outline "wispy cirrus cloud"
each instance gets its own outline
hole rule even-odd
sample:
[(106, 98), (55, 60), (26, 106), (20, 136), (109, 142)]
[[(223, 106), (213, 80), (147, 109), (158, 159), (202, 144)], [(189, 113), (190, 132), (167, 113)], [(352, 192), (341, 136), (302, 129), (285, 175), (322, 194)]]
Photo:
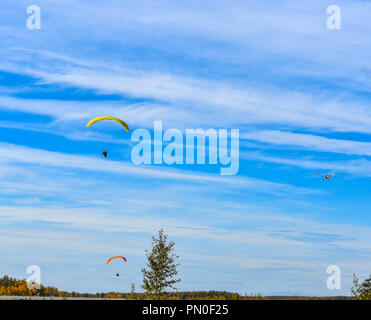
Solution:
[(226, 186), (251, 188), (265, 192), (282, 193), (280, 192), (307, 193), (318, 193), (318, 191), (314, 190), (276, 183), (248, 177), (226, 177), (209, 174), (200, 173), (177, 169), (166, 169), (162, 167), (148, 166), (137, 166), (133, 164), (115, 161), (111, 161), (108, 163), (104, 160), (86, 156), (72, 155), (36, 149), (3, 143), (0, 143), (0, 162), (35, 164), (39, 166), (52, 166), (85, 170), (97, 172), (109, 172), (115, 174), (134, 176), (139, 176), (145, 179), (172, 179), (191, 182), (220, 183)]
[[(257, 89), (250, 92), (245, 90), (232, 88), (230, 83), (221, 84), (199, 79), (185, 78), (174, 76), (130, 71), (131, 75), (124, 75), (125, 71), (115, 73), (99, 72), (91, 70), (73, 70), (69, 72), (49, 74), (38, 72), (38, 76), (48, 83), (59, 83), (86, 89), (93, 89), (101, 92), (145, 99), (153, 99), (159, 102), (156, 104), (148, 103), (136, 104), (126, 107), (117, 103), (105, 104), (91, 103), (89, 110), (85, 107), (88, 103), (28, 100), (24, 101), (6, 97), (0, 100), (1, 108), (48, 115), (66, 121), (76, 120), (100, 113), (104, 110), (123, 116), (141, 119), (156, 118), (170, 121), (182, 127), (188, 127), (190, 119), (197, 119), (196, 124), (204, 126), (222, 126), (271, 125), (318, 130), (326, 130), (338, 132), (353, 132), (370, 133), (371, 115), (370, 109), (365, 105), (352, 102), (341, 102), (328, 97), (316, 98), (304, 93), (285, 91), (281, 90), (279, 94), (274, 90), (267, 92)], [(171, 112), (172, 108), (178, 110), (177, 114)], [(52, 103), (56, 108), (49, 108)], [(209, 113), (213, 111), (213, 118)]]
[(240, 138), (250, 140), (276, 145), (287, 146), (304, 150), (339, 153), (353, 155), (360, 155), (371, 156), (371, 142), (363, 142), (351, 140), (333, 139), (311, 134), (305, 134), (281, 131), (269, 130), (264, 130), (260, 131), (255, 131), (244, 133)]
[[(270, 216), (273, 225), (263, 227), (264, 232), (235, 230), (230, 230), (218, 227), (191, 223), (187, 219), (171, 218), (167, 217), (163, 220), (157, 216), (149, 217), (142, 217), (131, 214), (126, 214), (122, 212), (118, 216), (116, 212), (111, 213), (104, 209), (82, 208), (64, 208), (48, 207), (44, 208), (32, 207), (12, 207), (0, 206), (0, 216), (4, 219), (15, 222), (36, 221), (54, 224), (67, 225), (73, 228), (105, 232), (115, 232), (136, 233), (145, 232), (151, 234), (164, 225), (171, 236), (190, 238), (198, 240), (212, 239), (238, 243), (246, 243), (266, 245), (284, 245), (290, 247), (302, 246), (310, 248), (313, 243), (313, 237), (319, 246), (326, 246), (332, 244), (350, 246), (360, 245), (363, 250), (371, 250), (370, 243), (364, 240), (370, 237), (369, 228), (359, 226), (357, 236), (349, 232), (346, 225), (338, 224), (334, 233), (334, 225), (330, 224), (319, 223), (304, 219), (298, 220), (289, 217), (285, 219), (288, 226), (285, 230), (276, 230), (275, 224), (281, 220), (283, 216)], [(267, 218), (265, 214), (259, 215), (252, 214), (248, 219), (252, 222)], [(312, 232), (304, 231), (307, 226), (311, 228)]]
[(331, 172), (343, 172), (357, 176), (371, 177), (371, 161), (364, 159), (336, 160), (318, 160), (311, 158), (305, 157), (297, 158), (291, 158), (279, 156), (275, 156), (264, 154), (260, 152), (252, 152), (246, 151), (241, 153), (241, 157), (247, 160), (261, 161), (273, 163), (293, 166), (300, 167), (306, 169), (320, 169), (327, 170)]

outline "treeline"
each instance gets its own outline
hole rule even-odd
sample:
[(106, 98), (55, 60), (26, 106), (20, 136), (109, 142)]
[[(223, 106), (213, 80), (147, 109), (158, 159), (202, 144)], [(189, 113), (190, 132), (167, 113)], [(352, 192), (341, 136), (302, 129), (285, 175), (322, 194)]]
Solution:
[(0, 279), (0, 295), (13, 296), (11, 295), (20, 296), (59, 296), (59, 291), (55, 288), (51, 287), (47, 287), (41, 286), (40, 289), (29, 289), (25, 280), (18, 280), (14, 278), (9, 277), (5, 275), (4, 277)]
[[(46, 287), (41, 284), (40, 289), (29, 289), (25, 280), (19, 280), (6, 276), (0, 279), (0, 296), (28, 296), (61, 297), (106, 298), (146, 299), (148, 297), (143, 293), (121, 293), (117, 292), (99, 293), (84, 293), (60, 291), (56, 288), (50, 286)], [(289, 299), (297, 300), (338, 299), (352, 299), (349, 297), (302, 297), (272, 296), (273, 297), (256, 295), (254, 296), (242, 295), (225, 291), (194, 291), (190, 292), (173, 292), (164, 294), (163, 299), (176, 300), (267, 300), (279, 300), (291, 300)]]
[[(146, 299), (146, 295), (143, 293), (120, 293), (116, 292), (100, 293), (84, 293), (60, 291), (56, 288), (50, 286), (46, 287), (41, 284), (40, 289), (28, 289), (26, 280), (19, 280), (6, 276), (0, 279), (0, 296), (4, 295), (7, 296), (36, 296), (67, 297), (101, 298), (116, 298), (139, 299)], [(209, 299), (232, 300), (243, 298), (239, 294), (222, 291), (197, 291), (195, 292), (179, 292), (165, 293), (163, 298), (166, 299), (178, 300), (199, 299)]]
[(233, 293), (224, 291), (195, 291), (191, 292), (180, 292), (170, 293), (167, 297), (171, 299), (190, 300), (338, 300), (351, 299), (351, 297), (340, 296), (326, 297), (316, 297), (294, 296), (261, 296), (260, 294), (254, 295), (241, 295), (237, 293)]
[(0, 278), (0, 296), (36, 296), (67, 297), (72, 297), (101, 298), (124, 298), (125, 294), (112, 292), (108, 293), (98, 293), (96, 294), (72, 292), (60, 291), (57, 288), (49, 286), (47, 287), (41, 285), (39, 289), (30, 289), (28, 288), (26, 280), (18, 280), (14, 278), (9, 277), (5, 275), (3, 278)]

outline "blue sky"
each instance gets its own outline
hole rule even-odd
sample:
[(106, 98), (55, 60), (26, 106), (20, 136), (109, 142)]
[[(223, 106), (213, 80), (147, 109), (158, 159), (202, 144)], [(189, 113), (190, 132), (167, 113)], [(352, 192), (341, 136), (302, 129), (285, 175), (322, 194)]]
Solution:
[[(241, 293), (331, 295), (349, 294), (353, 272), (362, 277), (371, 273), (370, 179), (371, 175), (371, 72), (369, 35), (371, 4), (366, 1), (336, 1), (342, 12), (342, 30), (328, 30), (326, 26), (328, 2), (320, 1), (207, 1), (33, 1), (17, 1), (0, 3), (0, 273), (26, 279), (27, 265), (40, 265), (43, 283), (67, 290), (90, 292), (129, 291), (131, 282), (141, 285), (141, 268), (145, 266), (144, 250), (150, 248), (151, 236), (163, 227), (180, 255), (179, 290), (227, 290)], [(224, 128), (240, 130), (240, 170), (237, 176), (220, 176), (216, 166), (136, 166), (130, 161), (131, 137), (109, 126), (86, 129), (87, 120), (99, 115), (112, 115), (126, 120), (131, 128), (153, 128), (153, 120), (162, 120), (165, 128)], [(326, 269), (329, 265), (339, 265), (342, 272), (342, 290), (328, 290)], [(41, 7), (41, 30), (26, 29), (27, 8), (31, 3)], [(123, 254), (129, 262), (106, 268), (106, 257)], [(340, 175), (326, 183), (314, 174), (330, 172)], [(109, 160), (100, 158), (102, 148), (110, 149)], [(120, 270), (121, 279), (114, 279), (112, 270)]]

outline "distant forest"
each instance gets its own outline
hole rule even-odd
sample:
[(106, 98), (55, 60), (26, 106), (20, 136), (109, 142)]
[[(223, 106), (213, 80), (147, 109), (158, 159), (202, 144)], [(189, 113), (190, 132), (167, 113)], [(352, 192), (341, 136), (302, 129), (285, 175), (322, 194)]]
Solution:
[[(50, 286), (46, 287), (41, 285), (40, 289), (28, 289), (26, 281), (5, 276), (0, 279), (0, 296), (23, 296), (66, 297), (102, 298), (115, 298), (138, 299), (145, 299), (145, 293), (121, 293), (117, 292), (99, 293), (84, 293), (60, 291), (56, 288)], [(258, 295), (254, 296), (243, 295), (224, 291), (194, 291), (190, 292), (176, 292), (166, 293), (163, 299), (176, 300), (299, 300), (329, 300), (348, 300), (352, 297), (341, 296), (325, 297), (282, 296), (262, 296)]]

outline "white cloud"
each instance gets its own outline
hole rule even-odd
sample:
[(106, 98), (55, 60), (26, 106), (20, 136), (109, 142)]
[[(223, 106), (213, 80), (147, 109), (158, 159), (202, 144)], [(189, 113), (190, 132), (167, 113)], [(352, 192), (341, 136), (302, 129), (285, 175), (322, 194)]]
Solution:
[(349, 140), (333, 139), (315, 135), (294, 133), (288, 132), (269, 130), (263, 130), (261, 131), (254, 131), (246, 133), (241, 136), (242, 139), (252, 140), (270, 144), (290, 146), (307, 150), (340, 153), (354, 155), (362, 155), (371, 156), (371, 142), (362, 142)]
[(321, 161), (312, 159), (304, 158), (286, 158), (279, 156), (273, 156), (265, 155), (259, 152), (253, 152), (245, 151), (241, 153), (241, 158), (249, 160), (254, 160), (268, 162), (280, 164), (290, 165), (300, 167), (308, 169), (321, 169), (329, 171), (333, 173), (336, 172), (343, 172), (359, 176), (367, 177), (371, 177), (371, 161), (363, 159), (345, 160), (335, 160)]
[(132, 70), (115, 73), (89, 70), (75, 70), (69, 72), (48, 74), (38, 72), (37, 75), (49, 83), (60, 83), (72, 86), (139, 98), (148, 98), (158, 100), (158, 103), (143, 103), (124, 106), (117, 103), (108, 103), (41, 100), (29, 100), (1, 97), (0, 102), (0, 108), (7, 110), (14, 110), (36, 114), (46, 115), (58, 121), (69, 122), (75, 122), (75, 131), (77, 124), (103, 112), (109, 113), (127, 119), (133, 119), (133, 124), (151, 125), (154, 120), (162, 120), (169, 126), (184, 128), (197, 126), (210, 127), (244, 127), (248, 125), (258, 125), (265, 124), (287, 126), (295, 128), (317, 129), (344, 132), (354, 132), (371, 133), (371, 110), (365, 105), (334, 100), (330, 97), (318, 99), (306, 94), (281, 90), (279, 93), (275, 91), (265, 92), (258, 89), (251, 91), (232, 88), (230, 84), (214, 83), (210, 81), (158, 74), (138, 72)]
[(122, 174), (130, 176), (138, 176), (145, 179), (151, 179), (155, 178), (166, 179), (173, 179), (188, 182), (220, 183), (225, 186), (236, 187), (252, 188), (257, 191), (273, 193), (282, 193), (289, 192), (301, 194), (312, 193), (316, 193), (315, 190), (308, 189), (246, 177), (231, 176), (227, 177), (223, 176), (208, 174), (203, 174), (185, 170), (169, 169), (162, 167), (137, 166), (129, 163), (114, 161), (107, 161), (86, 156), (70, 155), (58, 152), (53, 152), (8, 144), (0, 143), (0, 162), (23, 163), (41, 165), (46, 167), (53, 166), (67, 168), (72, 168), (97, 172), (108, 172), (116, 174)]

